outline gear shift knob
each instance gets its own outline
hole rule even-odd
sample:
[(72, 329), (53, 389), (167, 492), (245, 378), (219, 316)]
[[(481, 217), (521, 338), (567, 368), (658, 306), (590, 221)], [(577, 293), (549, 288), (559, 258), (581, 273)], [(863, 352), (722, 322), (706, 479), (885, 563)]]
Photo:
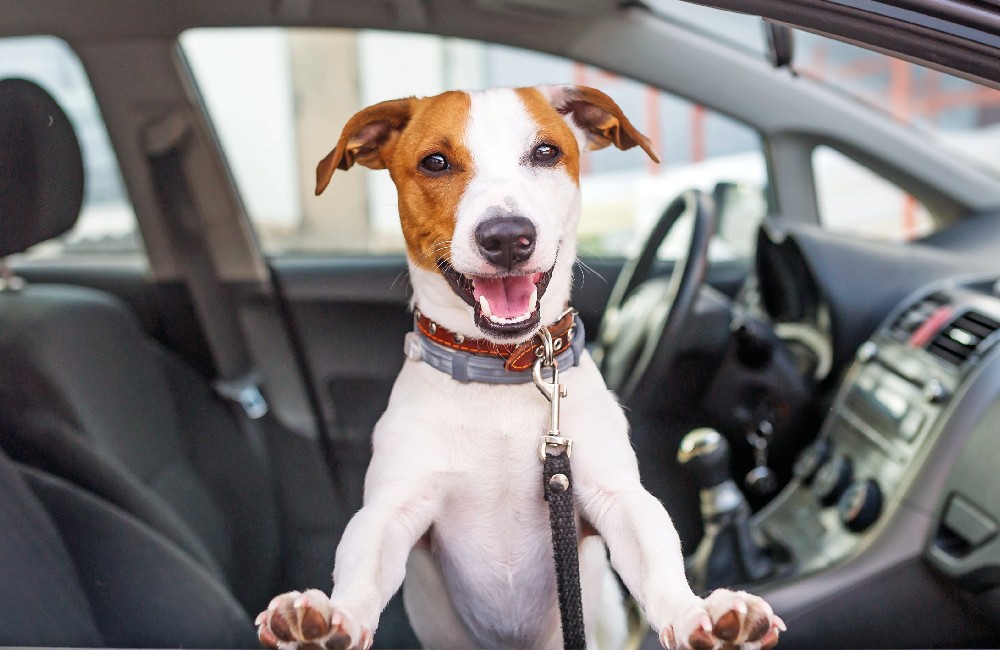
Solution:
[(731, 478), (729, 465), (730, 455), (728, 441), (712, 428), (700, 428), (692, 431), (684, 437), (678, 451), (678, 462), (691, 472), (701, 490), (711, 489)]
[(744, 496), (732, 479), (730, 471), (730, 453), (728, 441), (715, 430), (710, 428), (700, 428), (691, 431), (683, 438), (678, 451), (678, 462), (692, 473), (700, 491), (702, 516), (705, 522), (713, 520), (721, 514), (727, 513), (742, 507), (748, 509)]
[(705, 535), (695, 552), (688, 560), (688, 576), (696, 591), (763, 579), (774, 571), (775, 565), (765, 548), (752, 538), (749, 523), (750, 509), (742, 493), (731, 478), (729, 465), (730, 452), (727, 440), (712, 428), (700, 428), (692, 431), (683, 438), (678, 451), (678, 462), (692, 473), (700, 490), (701, 512)]

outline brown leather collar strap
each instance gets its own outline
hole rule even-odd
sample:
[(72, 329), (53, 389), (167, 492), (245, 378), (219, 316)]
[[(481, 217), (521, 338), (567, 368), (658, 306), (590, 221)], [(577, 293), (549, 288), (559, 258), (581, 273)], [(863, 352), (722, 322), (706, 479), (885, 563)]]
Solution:
[[(485, 339), (469, 338), (454, 333), (435, 323), (418, 311), (416, 321), (419, 331), (430, 340), (444, 347), (481, 356), (503, 359), (507, 370), (521, 372), (531, 369), (539, 355), (540, 343), (534, 338), (519, 344), (498, 344)], [(575, 312), (569, 308), (561, 319), (547, 328), (552, 337), (554, 350), (557, 355), (570, 347), (574, 334)]]

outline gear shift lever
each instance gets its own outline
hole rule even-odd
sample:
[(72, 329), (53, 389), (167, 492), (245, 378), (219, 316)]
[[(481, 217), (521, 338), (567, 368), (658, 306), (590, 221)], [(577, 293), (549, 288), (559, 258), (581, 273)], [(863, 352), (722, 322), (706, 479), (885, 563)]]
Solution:
[(730, 454), (728, 443), (716, 430), (708, 428), (699, 428), (688, 433), (683, 439), (678, 452), (678, 462), (692, 473), (701, 492), (701, 511), (704, 520), (713, 520), (718, 514), (730, 512), (745, 504), (745, 498), (732, 479), (729, 466)]
[(729, 466), (730, 455), (728, 442), (715, 429), (701, 428), (692, 431), (683, 438), (678, 453), (678, 462), (692, 473), (700, 489), (701, 511), (705, 535), (688, 563), (689, 580), (696, 591), (760, 580), (771, 574), (776, 566), (768, 552), (753, 539), (749, 527), (750, 509), (742, 493), (732, 479)]

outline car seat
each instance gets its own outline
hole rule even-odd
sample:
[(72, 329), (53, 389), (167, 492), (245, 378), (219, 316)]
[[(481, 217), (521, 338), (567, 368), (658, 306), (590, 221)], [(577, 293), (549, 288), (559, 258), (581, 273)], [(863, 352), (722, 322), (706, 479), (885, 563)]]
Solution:
[[(56, 285), (18, 286), (9, 284), (0, 294), (0, 401), (6, 432), (3, 444), (12, 457), (68, 478), (129, 511), (164, 534), (228, 584), (247, 610), (263, 605), (276, 586), (280, 556), (277, 509), (265, 459), (256, 455), (224, 406), (214, 400), (201, 378), (148, 337), (127, 307), (109, 294), (83, 287)], [(68, 117), (44, 90), (28, 80), (0, 80), (0, 259), (67, 232), (75, 224), (83, 198), (82, 153)]]
[(0, 646), (125, 647), (256, 647), (256, 637), (244, 610), (220, 582), (171, 542), (126, 513), (66, 481), (31, 468), (19, 466), (0, 453), (0, 565)]

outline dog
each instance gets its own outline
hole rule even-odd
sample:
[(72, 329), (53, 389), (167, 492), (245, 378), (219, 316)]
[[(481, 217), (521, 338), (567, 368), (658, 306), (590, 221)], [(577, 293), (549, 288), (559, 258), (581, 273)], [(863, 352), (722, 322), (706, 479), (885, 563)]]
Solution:
[[(549, 404), (529, 381), (501, 384), (467, 380), (457, 371), (503, 350), (522, 356), (543, 326), (570, 346), (573, 334), (551, 328), (573, 320), (567, 313), (581, 204), (580, 153), (613, 145), (623, 150), (637, 146), (658, 162), (650, 141), (633, 126), (612, 99), (594, 88), (569, 85), (494, 89), (388, 101), (363, 109), (348, 121), (334, 150), (318, 164), (316, 194), (325, 190), (334, 172), (357, 165), (388, 170), (396, 186), (420, 340), (409, 340), (406, 361), (373, 434), (373, 455), (365, 480), (364, 505), (348, 524), (337, 550), (330, 597), (315, 589), (278, 595), (256, 621), (261, 642), (276, 649), (369, 649), (384, 606), (405, 580), (404, 601), (414, 631), (426, 648), (556, 648), (562, 645), (549, 520), (540, 480), (539, 441), (549, 425)], [(573, 367), (562, 367), (559, 380), (568, 389), (561, 413), (563, 435), (572, 439), (573, 496), (579, 521), (579, 563), (587, 644), (593, 648), (621, 648), (628, 635), (624, 602), (612, 565), (667, 649), (765, 649), (774, 646), (785, 625), (764, 600), (748, 593), (718, 590), (701, 599), (688, 588), (678, 535), (660, 502), (642, 487), (624, 413), (590, 357), (577, 344)], [(451, 356), (451, 365), (434, 367), (426, 357), (433, 349)]]

